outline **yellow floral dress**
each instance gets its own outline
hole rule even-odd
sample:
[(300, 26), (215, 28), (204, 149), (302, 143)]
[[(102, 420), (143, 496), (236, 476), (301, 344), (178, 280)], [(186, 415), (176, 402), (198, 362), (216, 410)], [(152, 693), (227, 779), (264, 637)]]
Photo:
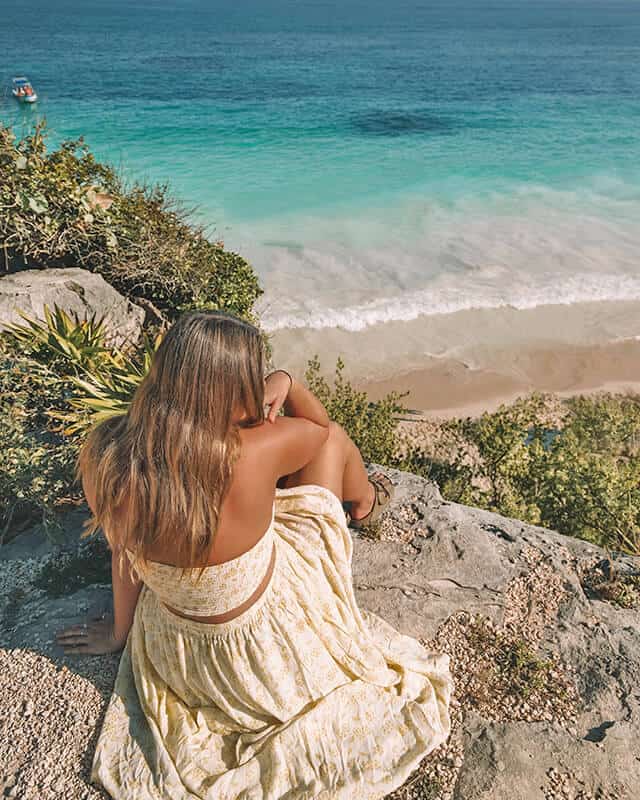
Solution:
[[(447, 655), (430, 653), (415, 640), (399, 633), (377, 616), (359, 610), (354, 595), (351, 571), (352, 543), (341, 504), (331, 491), (309, 485), (276, 491), (273, 521), (269, 531), (275, 546), (275, 566), (267, 589), (251, 608), (227, 623), (207, 624), (184, 619), (169, 611), (149, 584), (143, 587), (94, 756), (92, 778), (118, 800), (293, 800), (299, 798), (354, 800), (380, 798), (403, 783), (427, 753), (446, 739), (450, 731), (449, 707), (452, 685)], [(255, 558), (249, 558), (250, 575), (243, 555), (229, 565), (216, 589), (208, 573), (201, 590), (224, 592), (227, 580), (256, 582)], [(163, 579), (176, 604), (187, 592), (179, 569), (164, 567)], [(272, 555), (263, 547), (265, 560)]]

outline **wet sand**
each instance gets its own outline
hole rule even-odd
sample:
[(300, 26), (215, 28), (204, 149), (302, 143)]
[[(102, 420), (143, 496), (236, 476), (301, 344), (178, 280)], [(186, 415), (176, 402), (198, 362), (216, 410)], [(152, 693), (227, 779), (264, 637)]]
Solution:
[(533, 391), (549, 392), (564, 396), (600, 391), (619, 392), (640, 392), (640, 340), (630, 340), (611, 344), (580, 347), (561, 345), (552, 348), (505, 350), (496, 353), (495, 368), (474, 369), (455, 359), (431, 359), (423, 368), (395, 376), (391, 379), (359, 383), (359, 387), (367, 390), (373, 399), (378, 399), (391, 391), (410, 392), (403, 402), (410, 408), (419, 410), (429, 417), (446, 418), (475, 415), (494, 410), (502, 403), (510, 402)]

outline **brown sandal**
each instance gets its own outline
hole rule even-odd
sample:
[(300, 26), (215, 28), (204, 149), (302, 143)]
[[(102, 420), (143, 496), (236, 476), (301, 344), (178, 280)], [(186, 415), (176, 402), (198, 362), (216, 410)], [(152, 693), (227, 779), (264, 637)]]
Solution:
[(352, 528), (358, 530), (368, 528), (377, 522), (385, 509), (392, 500), (394, 493), (394, 487), (390, 480), (386, 476), (381, 473), (375, 473), (369, 477), (369, 481), (374, 488), (374, 499), (372, 507), (368, 514), (361, 518), (355, 519), (350, 516), (348, 524)]

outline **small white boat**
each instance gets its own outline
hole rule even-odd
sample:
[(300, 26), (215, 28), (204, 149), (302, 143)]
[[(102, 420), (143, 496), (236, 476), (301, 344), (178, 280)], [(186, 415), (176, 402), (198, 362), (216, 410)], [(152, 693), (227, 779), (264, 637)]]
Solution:
[(20, 102), (27, 103), (35, 103), (38, 98), (37, 94), (30, 82), (26, 77), (17, 77), (13, 79), (12, 95)]

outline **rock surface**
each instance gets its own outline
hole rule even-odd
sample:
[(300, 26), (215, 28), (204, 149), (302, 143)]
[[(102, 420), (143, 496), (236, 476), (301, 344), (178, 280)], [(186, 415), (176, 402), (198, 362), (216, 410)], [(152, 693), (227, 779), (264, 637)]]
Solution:
[(12, 323), (23, 323), (20, 311), (33, 318), (42, 319), (44, 304), (53, 310), (55, 304), (69, 313), (76, 314), (82, 319), (96, 315), (97, 319), (104, 317), (107, 333), (114, 343), (120, 345), (126, 341), (135, 341), (139, 336), (145, 312), (120, 294), (99, 275), (82, 269), (74, 268), (51, 269), (22, 271), (0, 277), (0, 330)]
[[(402, 631), (450, 653), (456, 688), (453, 734), (394, 797), (421, 800), (635, 800), (640, 794), (640, 612), (600, 598), (587, 578), (596, 569), (612, 569), (605, 553), (590, 544), (487, 512), (443, 501), (436, 486), (412, 475), (389, 472), (397, 487), (397, 497), (374, 539), (360, 535), (354, 539), (354, 583), (361, 606), (379, 614)], [(109, 605), (108, 564), (96, 545), (76, 545), (82, 514), (69, 517), (66, 542), (52, 547), (37, 529), (19, 537), (0, 550), (0, 781), (0, 795), (29, 799), (105, 797), (86, 781), (96, 735), (117, 667), (117, 657), (65, 658), (52, 642), (53, 632)], [(637, 562), (619, 557), (613, 567), (623, 575), (639, 571)]]

